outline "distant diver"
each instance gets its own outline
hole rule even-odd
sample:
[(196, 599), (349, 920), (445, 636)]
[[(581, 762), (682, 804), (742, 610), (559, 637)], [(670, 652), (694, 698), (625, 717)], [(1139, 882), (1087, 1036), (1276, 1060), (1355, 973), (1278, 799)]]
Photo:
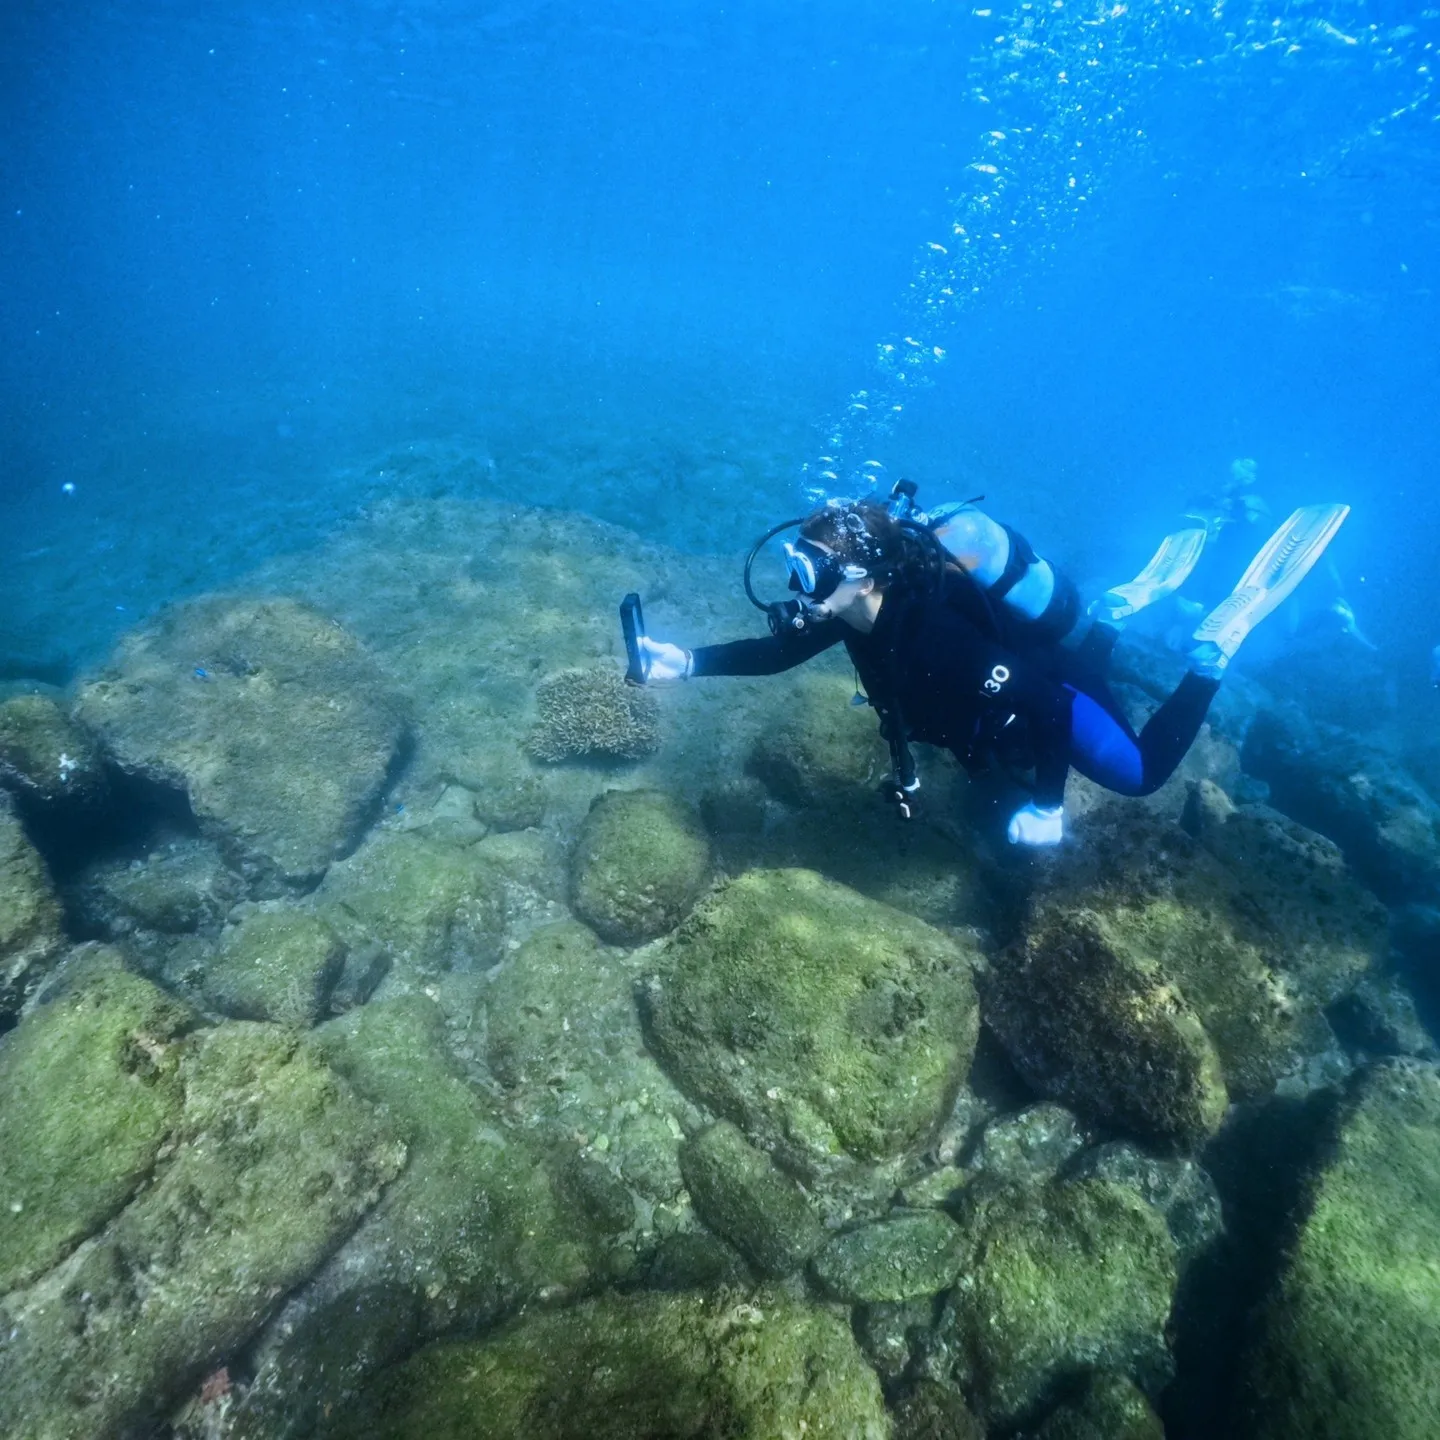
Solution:
[[(1195, 628), (1187, 674), (1137, 735), (1104, 682), (1104, 671), (1125, 619), (1166, 594), (1196, 541), (1171, 537), (1136, 580), (1107, 593), (1077, 644), (1081, 609), (1075, 585), (1013, 530), (994, 521), (967, 502), (926, 514), (915, 507), (913, 483), (901, 481), (887, 503), (832, 500), (809, 515), (777, 525), (756, 540), (745, 563), (745, 592), (769, 617), (771, 635), (689, 650), (645, 635), (636, 595), (622, 605), (632, 681), (647, 685), (707, 676), (760, 676), (786, 671), (843, 642), (891, 752), (892, 775), (886, 791), (904, 819), (913, 816), (920, 786), (909, 742), (919, 741), (950, 750), (972, 774), (998, 763), (1012, 770), (1033, 770), (1032, 799), (1008, 821), (1009, 841), (1032, 846), (1055, 845), (1064, 835), (1063, 799), (1070, 767), (1121, 796), (1148, 796), (1172, 776), (1198, 734), (1227, 666), (1253, 628), (1285, 602), (1319, 558), (1350, 511), (1344, 504), (1302, 507), (1274, 532), (1232, 591)], [(796, 525), (800, 535), (783, 546), (793, 600), (766, 603), (757, 597), (750, 582), (752, 563), (766, 542)]]

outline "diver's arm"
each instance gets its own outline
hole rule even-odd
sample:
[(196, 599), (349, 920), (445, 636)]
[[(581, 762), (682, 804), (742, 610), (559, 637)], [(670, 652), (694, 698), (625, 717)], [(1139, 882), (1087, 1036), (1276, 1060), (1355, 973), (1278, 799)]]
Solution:
[(761, 676), (779, 673), (802, 664), (842, 640), (844, 631), (843, 623), (834, 619), (807, 626), (803, 631), (785, 630), (778, 634), (701, 647), (693, 651), (689, 674), (693, 676)]

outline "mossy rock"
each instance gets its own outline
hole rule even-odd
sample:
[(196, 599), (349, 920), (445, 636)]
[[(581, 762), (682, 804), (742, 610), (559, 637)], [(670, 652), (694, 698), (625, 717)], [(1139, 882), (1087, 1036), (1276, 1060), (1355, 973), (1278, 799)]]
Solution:
[(404, 715), (383, 674), (355, 639), (327, 617), (290, 599), (208, 595), (173, 607), (123, 639), (104, 670), (80, 689), (75, 718), (99, 738), (122, 771), (185, 793), (196, 819), (258, 880), (308, 886), (358, 839), (376, 807), (405, 730)]
[(603, 938), (615, 944), (638, 945), (673, 930), (692, 907), (710, 879), (710, 845), (697, 815), (686, 805), (657, 790), (609, 791), (596, 799), (582, 825), (571, 863), (571, 901), (575, 912)]
[(209, 1005), (236, 1018), (273, 1021), (304, 1028), (314, 1024), (322, 1011), (329, 993), (344, 968), (346, 945), (324, 919), (305, 911), (289, 907), (251, 911), (224, 934), (217, 956), (204, 972), (203, 991)]
[(446, 1308), (492, 1319), (515, 1301), (546, 1288), (563, 1289), (581, 1284), (589, 1274), (586, 1239), (559, 1210), (548, 1173), (521, 1137), (508, 1130), (498, 1109), (467, 1081), (447, 1047), (441, 1011), (424, 996), (410, 996), (364, 1006), (348, 1025), (342, 1021), (317, 1033), (327, 1056), (362, 1095), (385, 1107), (411, 1149), (411, 1163), (376, 1217), (410, 1255), (409, 1267), (421, 1288), (444, 1287)]
[(365, 1413), (354, 1414), (337, 1432), (348, 1440), (621, 1440), (666, 1440), (681, 1435), (700, 1440), (737, 1436), (805, 1436), (809, 1440), (888, 1440), (890, 1428), (876, 1378), (861, 1359), (843, 1319), (763, 1290), (748, 1300), (737, 1294), (607, 1296), (574, 1309), (532, 1317), (486, 1341), (452, 1343), (431, 1348), (378, 1379), (365, 1395)]
[(1034, 1440), (1166, 1440), (1164, 1427), (1143, 1392), (1126, 1377), (1112, 1372), (1099, 1372), (1090, 1377), (1082, 1393), (1053, 1411), (1035, 1433)]
[(652, 1203), (672, 1202), (683, 1188), (676, 1154), (692, 1109), (647, 1053), (635, 1001), (636, 963), (629, 955), (600, 944), (587, 926), (565, 921), (536, 931), (490, 978), (484, 990), (488, 1066), (505, 1091), (507, 1110), (523, 1125), (571, 1147), (580, 1136), (584, 1143), (601, 1146), (608, 1164)]
[(75, 723), (55, 700), (46, 695), (22, 694), (0, 703), (0, 783), (44, 806), (79, 804), (96, 806), (107, 797), (108, 787), (102, 754), (88, 734)]
[(121, 1210), (149, 1176), (162, 1145), (179, 1118), (182, 1103), (177, 1038), (191, 1023), (191, 1014), (146, 980), (122, 971), (115, 960), (96, 959), (77, 985), (30, 1014), (0, 1049), (0, 1294), (31, 1282)]
[(819, 1217), (798, 1183), (778, 1169), (766, 1154), (750, 1145), (736, 1127), (723, 1120), (685, 1143), (679, 1151), (680, 1169), (699, 1215), (711, 1229), (731, 1242), (762, 1274), (780, 1278), (799, 1270), (825, 1240)]
[(888, 751), (880, 738), (874, 713), (868, 706), (853, 706), (854, 682), (842, 676), (814, 674), (795, 677), (795, 692), (778, 723), (769, 725), (756, 736), (746, 769), (764, 784), (776, 800), (812, 811), (855, 802), (858, 797), (873, 799), (873, 789), (889, 771)]
[(1248, 1357), (1245, 1406), (1255, 1440), (1307, 1440), (1320, 1435), (1365, 1440), (1431, 1440), (1440, 1410), (1440, 1084), (1440, 1071), (1420, 1062), (1399, 1060), (1383, 1064), (1358, 1076), (1334, 1125), (1329, 1145), (1309, 1184), (1276, 1287), (1262, 1309), (1258, 1342)]
[[(1386, 948), (1384, 907), (1349, 874), (1333, 845), (1270, 812), (1247, 807), (1204, 818), (1199, 841), (1145, 808), (1106, 804), (1091, 815), (1030, 909), (1024, 942), (992, 978), (993, 1025), (1027, 1078), (1046, 1094), (1073, 1104), (1089, 1117), (1133, 1129), (1141, 1137), (1194, 1145), (1215, 1127), (1225, 1096), (1241, 1099), (1267, 1095), (1278, 1079), (1333, 1041), (1323, 1009), (1355, 985)], [(1088, 981), (1083, 1004), (1065, 1001), (1066, 972), (1080, 962)], [(1110, 1075), (1098, 1076), (1097, 1051), (1111, 1046)], [(1128, 1034), (1136, 1041), (1128, 1077), (1123, 1039)], [(1066, 1019), (1053, 1013), (1056, 1002), (1071, 1012)]]
[(85, 924), (116, 939), (140, 929), (173, 936), (217, 929), (235, 903), (243, 896), (244, 884), (226, 865), (216, 844), (204, 839), (187, 835), (166, 840), (141, 858), (107, 857), (88, 867), (66, 893)]
[(1219, 1128), (1229, 1102), (1222, 1067), (1214, 1043), (1180, 991), (1155, 966), (1135, 963), (1130, 953), (1118, 953), (1101, 916), (1073, 909), (1037, 928), (993, 963), (981, 984), (985, 1017), (1023, 1077), (1038, 1090), (1079, 1111), (1086, 1119), (1118, 1127), (1155, 1144), (1195, 1149)]
[(985, 1440), (985, 1426), (968, 1408), (962, 1394), (952, 1387), (922, 1376), (906, 1393), (896, 1408), (894, 1419), (894, 1440)]
[(369, 1004), (312, 1032), (312, 1040), (357, 1093), (383, 1111), (407, 1147), (407, 1165), (368, 1219), (289, 1308), (262, 1353), (248, 1408), (254, 1413), (246, 1433), (258, 1437), (307, 1432), (330, 1410), (338, 1410), (380, 1364), (455, 1326), (486, 1327), (539, 1296), (562, 1296), (585, 1288), (593, 1274), (597, 1237), (556, 1185), (528, 1139), (507, 1124), (495, 1102), (468, 1081), (448, 1048), (442, 1011), (421, 994)]
[(957, 1371), (980, 1414), (992, 1425), (1011, 1425), (1045, 1408), (1059, 1388), (1094, 1368), (1142, 1375), (1152, 1383), (1168, 1378), (1170, 1363), (1164, 1332), (1177, 1281), (1175, 1250), (1162, 1218), (1130, 1191), (1100, 1180), (1027, 1187), (981, 1199), (963, 1222), (967, 1243), (956, 1285), (948, 1300), (941, 1328), (958, 1357)]
[(471, 847), (448, 845), (412, 832), (382, 828), (353, 855), (331, 867), (316, 895), (316, 909), (350, 945), (377, 942), (410, 977), (428, 977), (449, 969), (485, 970), (498, 959), (505, 920), (505, 893), (490, 864)]
[(457, 782), (474, 792), (475, 815), (495, 832), (506, 833), (539, 826), (544, 818), (546, 807), (545, 785), (528, 760), (516, 749), (498, 747), (450, 756), (447, 768)]
[(965, 1236), (949, 1215), (934, 1209), (900, 1212), (835, 1236), (812, 1261), (813, 1272), (826, 1292), (847, 1303), (900, 1302), (936, 1294), (952, 1285), (966, 1252)]
[(26, 836), (9, 796), (0, 792), (0, 1023), (17, 1015), (42, 982), (64, 948), (61, 909), (42, 858)]
[(45, 1440), (150, 1432), (181, 1391), (245, 1345), (282, 1301), (349, 1233), (403, 1164), (404, 1148), (371, 1108), (289, 1031), (245, 1022), (230, 1022), (188, 1040), (181, 1063), (184, 1103), (171, 1158), (151, 1186), (114, 1219), (94, 1246), (83, 1248), (30, 1291), (8, 1296), (4, 1321), (10, 1344), (0, 1379), (0, 1431)]
[(973, 950), (923, 923), (804, 870), (750, 871), (706, 900), (667, 943), (660, 970), (647, 981), (645, 996), (654, 1049), (682, 1089), (732, 1121), (794, 1172), (808, 1177), (891, 1160), (921, 1147), (943, 1121), (972, 1059), (979, 1025), (972, 978)]

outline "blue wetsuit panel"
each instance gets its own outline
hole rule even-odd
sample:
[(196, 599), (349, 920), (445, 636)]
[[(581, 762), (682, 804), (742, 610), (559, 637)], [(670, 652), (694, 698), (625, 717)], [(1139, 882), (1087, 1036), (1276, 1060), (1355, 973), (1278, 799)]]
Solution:
[(1071, 722), (1071, 763), (1085, 776), (1108, 789), (1123, 794), (1134, 795), (1144, 793), (1146, 776), (1142, 753), (1136, 736), (1088, 694), (1066, 685), (1073, 695)]

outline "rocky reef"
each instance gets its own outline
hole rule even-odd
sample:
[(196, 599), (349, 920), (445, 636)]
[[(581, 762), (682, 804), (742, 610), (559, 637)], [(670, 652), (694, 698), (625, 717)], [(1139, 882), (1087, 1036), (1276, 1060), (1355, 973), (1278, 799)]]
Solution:
[[(1439, 1086), (1418, 972), (1439, 928), (1426, 898), (1434, 801), (1393, 756), (1302, 723), (1252, 688), (1226, 704), (1179, 777), (1146, 803), (1118, 802), (1076, 781), (1069, 842), (1053, 856), (1020, 855), (996, 839), (997, 790), (928, 754), (923, 818), (902, 827), (874, 795), (887, 756), (843, 666), (824, 656), (798, 674), (641, 692), (622, 685), (618, 627), (593, 597), (653, 585), (652, 620), (686, 644), (754, 631), (723, 570), (560, 513), (448, 500), (381, 507), (302, 566), (277, 560), (246, 591), (189, 602), (148, 622), (75, 688), (0, 701), (0, 1431), (36, 1439), (308, 1440), (312, 1437), (825, 1436), (904, 1440), (1064, 1440), (1428, 1436), (1440, 1406), (1433, 1335)], [(1162, 656), (1127, 660), (1126, 705), (1161, 692)]]

